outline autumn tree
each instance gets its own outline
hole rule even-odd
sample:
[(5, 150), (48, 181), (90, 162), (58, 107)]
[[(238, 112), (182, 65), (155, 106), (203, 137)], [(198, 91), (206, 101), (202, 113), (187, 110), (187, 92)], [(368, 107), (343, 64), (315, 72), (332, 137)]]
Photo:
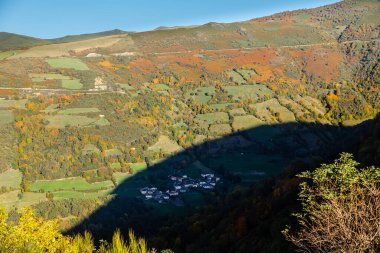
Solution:
[[(44, 220), (43, 218), (37, 217), (31, 208), (22, 208), (20, 215), (20, 220), (16, 223), (7, 223), (8, 215), (5, 209), (0, 208), (0, 252), (6, 253), (23, 252), (31, 252), (35, 253), (44, 252), (85, 253), (90, 253), (94, 252), (103, 253), (147, 253), (158, 252), (155, 250), (150, 250), (144, 238), (136, 237), (134, 233), (130, 230), (127, 240), (121, 235), (119, 229), (115, 232), (111, 242), (100, 241), (99, 248), (96, 248), (92, 235), (86, 231), (84, 235), (78, 234), (73, 237), (69, 236), (65, 236), (60, 233), (58, 227), (58, 222), (55, 220)], [(173, 252), (168, 249), (161, 252)]]
[(302, 183), (299, 195), (302, 206), (302, 212), (295, 214), (298, 221), (298, 227), (297, 232), (289, 228), (283, 231), (287, 239), (296, 245), (300, 252), (379, 252), (380, 248), (380, 169), (373, 167), (361, 169), (356, 161), (354, 161), (351, 154), (343, 153), (340, 158), (336, 160), (331, 164), (324, 164), (319, 168), (312, 172), (303, 172), (300, 177), (305, 178), (306, 182)]

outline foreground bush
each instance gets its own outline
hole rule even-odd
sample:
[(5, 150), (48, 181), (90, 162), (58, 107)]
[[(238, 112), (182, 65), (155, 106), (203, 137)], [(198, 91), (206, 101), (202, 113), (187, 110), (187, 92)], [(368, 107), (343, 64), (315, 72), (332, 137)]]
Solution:
[[(31, 208), (24, 208), (21, 212), (18, 224), (6, 222), (8, 217), (5, 209), (0, 209), (0, 252), (5, 253), (11, 253), (28, 252), (32, 253), (49, 252), (76, 253), (90, 253), (94, 252), (103, 253), (152, 253), (156, 250), (149, 250), (146, 241), (142, 238), (137, 238), (131, 230), (129, 233), (129, 240), (127, 241), (123, 238), (119, 231), (116, 231), (113, 236), (112, 242), (101, 241), (99, 248), (96, 248), (91, 234), (87, 232), (82, 235), (77, 235), (74, 237), (64, 236), (59, 232), (57, 220), (45, 220), (36, 216)], [(167, 253), (172, 251), (162, 251)]]
[(352, 159), (352, 155), (345, 153), (341, 155), (342, 156), (331, 164), (323, 165), (315, 171), (302, 173), (300, 176), (308, 180), (301, 184), (301, 191), (299, 195), (302, 206), (302, 213), (296, 214), (299, 226), (298, 232), (292, 231), (288, 228), (284, 232), (288, 240), (294, 243), (301, 252), (380, 252), (380, 169), (373, 167), (359, 169), (358, 163)]

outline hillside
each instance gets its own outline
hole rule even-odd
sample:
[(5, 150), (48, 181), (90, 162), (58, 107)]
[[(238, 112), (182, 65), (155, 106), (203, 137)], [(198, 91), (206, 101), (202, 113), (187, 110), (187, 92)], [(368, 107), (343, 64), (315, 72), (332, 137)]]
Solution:
[(14, 49), (27, 48), (40, 45), (48, 44), (49, 42), (45, 40), (16, 34), (3, 32), (0, 32), (0, 49), (1, 51), (5, 50)]
[(151, 31), (131, 33), (115, 30), (92, 34), (73, 35), (51, 40), (44, 40), (4, 33), (0, 34), (0, 139), (4, 140), (0, 150), (0, 203), (8, 209), (12, 218), (17, 220), (17, 209), (32, 205), (37, 214), (47, 219), (59, 218), (60, 228), (70, 233), (91, 231), (95, 238), (109, 238), (119, 225), (126, 234), (130, 228), (147, 238), (150, 245), (160, 248), (172, 248), (179, 252), (248, 252), (251, 245), (259, 252), (276, 252), (280, 249), (293, 250), (279, 232), (290, 221), (290, 213), (299, 207), (296, 201), (299, 181), (294, 175), (333, 160), (343, 151), (353, 152), (360, 162), (379, 165), (377, 141), (378, 120), (376, 116), (380, 110), (380, 4), (377, 0), (346, 0), (334, 4), (312, 9), (292, 11), (235, 23), (210, 23), (199, 26), (162, 28)]
[(85, 34), (75, 35), (69, 35), (59, 38), (50, 39), (49, 41), (52, 43), (63, 43), (74, 42), (84, 40), (92, 39), (106, 36), (117, 35), (123, 34), (130, 33), (130, 32), (123, 31), (118, 29), (113, 29), (115, 30), (106, 31), (102, 32)]

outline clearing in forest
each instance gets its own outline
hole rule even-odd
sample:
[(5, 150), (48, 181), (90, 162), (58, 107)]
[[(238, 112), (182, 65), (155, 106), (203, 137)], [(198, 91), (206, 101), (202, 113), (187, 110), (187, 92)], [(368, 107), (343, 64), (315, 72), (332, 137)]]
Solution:
[(228, 123), (229, 121), (229, 117), (227, 113), (223, 112), (216, 112), (212, 113), (198, 114), (195, 119), (195, 121), (201, 121), (205, 122), (209, 124), (222, 123)]
[(158, 140), (153, 146), (149, 147), (149, 150), (152, 151), (156, 151), (156, 152), (160, 151), (166, 154), (169, 154), (177, 152), (183, 149), (175, 142), (169, 139), (171, 138), (167, 137), (169, 136), (161, 135)]
[(47, 59), (48, 64), (52, 67), (55, 68), (69, 68), (77, 70), (89, 70), (89, 69), (86, 64), (81, 61), (80, 59), (74, 58), (57, 58), (55, 59)]

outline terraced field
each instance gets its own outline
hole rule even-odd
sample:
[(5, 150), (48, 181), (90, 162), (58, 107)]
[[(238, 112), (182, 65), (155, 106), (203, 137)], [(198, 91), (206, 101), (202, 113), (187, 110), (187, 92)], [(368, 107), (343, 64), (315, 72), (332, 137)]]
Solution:
[(122, 89), (126, 91), (135, 90), (135, 88), (129, 84), (126, 84), (118, 83), (116, 84), (122, 88)]
[(18, 100), (12, 100), (0, 99), (0, 108), (10, 108), (21, 109), (25, 109), (25, 105), (27, 101), (26, 99)]
[(271, 123), (275, 123), (278, 122), (282, 123), (291, 122), (296, 122), (296, 120), (294, 114), (285, 107), (284, 107), (279, 103), (277, 99), (271, 99), (264, 102), (252, 105), (252, 107), (255, 111), (255, 113), (257, 117), (264, 121)]
[(252, 115), (247, 115), (243, 116), (234, 116), (233, 118), (232, 127), (234, 130), (235, 131), (240, 131), (245, 130), (263, 125), (265, 124), (264, 122)]
[(166, 154), (170, 154), (175, 153), (182, 150), (182, 147), (181, 147), (175, 142), (169, 139), (169, 137), (167, 136), (161, 135), (163, 136), (160, 136), (157, 142), (153, 146), (149, 147), (149, 150), (156, 152), (160, 151)]
[(103, 118), (91, 118), (86, 116), (78, 115), (73, 115), (69, 114), (65, 115), (58, 114), (56, 115), (46, 115), (45, 117), (47, 121), (48, 121), (50, 126), (58, 127), (59, 128), (63, 128), (66, 126), (82, 127), (87, 126), (94, 126), (98, 125), (100, 126), (109, 125), (109, 123), (107, 119)]
[(218, 136), (223, 136), (231, 133), (232, 131), (230, 124), (214, 124), (216, 125), (211, 125), (209, 129), (210, 132)]
[(71, 78), (72, 77), (61, 75), (63, 74), (43, 74), (34, 73), (30, 74), (29, 75), (33, 82), (43, 82), (49, 80), (70, 80)]
[(79, 114), (94, 113), (98, 113), (99, 111), (99, 109), (97, 108), (71, 108), (69, 109), (61, 110), (57, 113), (60, 114), (66, 115), (73, 114)]
[(16, 50), (12, 50), (10, 51), (6, 51), (0, 52), (0, 60), (3, 60), (7, 58), (15, 55), (19, 52), (21, 52)]
[(51, 67), (56, 68), (66, 68), (78, 70), (89, 70), (88, 66), (79, 59), (77, 58), (58, 58), (56, 59), (48, 59), (47, 62)]
[(227, 113), (223, 112), (214, 112), (216, 113), (212, 113), (198, 114), (195, 119), (197, 121), (202, 121), (208, 124), (220, 123), (224, 123), (229, 122), (229, 117)]
[(265, 86), (263, 85), (240, 85), (238, 86), (227, 86), (223, 87), (228, 93), (228, 94), (232, 95), (235, 100), (246, 99), (258, 99), (263, 98), (268, 99), (272, 97), (273, 95), (273, 91), (272, 91)]
[(5, 187), (9, 188), (18, 189), (20, 188), (21, 178), (22, 180), (22, 175), (20, 171), (12, 169), (9, 169), (1, 173), (0, 174), (0, 187)]
[(190, 98), (199, 103), (206, 103), (211, 100), (213, 94), (214, 96), (215, 92), (215, 88), (213, 87), (202, 87), (193, 91), (189, 91), (186, 95), (186, 98)]
[(87, 191), (100, 190), (113, 187), (113, 183), (110, 181), (105, 181), (101, 182), (91, 183), (86, 182), (84, 178), (78, 177), (74, 178), (69, 178), (54, 180), (38, 180), (32, 184), (30, 190), (33, 192), (39, 192), (43, 191), (46, 192), (50, 191), (50, 192), (70, 190), (79, 191)]
[(71, 90), (75, 90), (83, 88), (83, 84), (81, 83), (79, 79), (76, 79), (72, 80), (62, 80), (62, 88), (68, 89)]
[(8, 110), (0, 110), (0, 126), (3, 125), (8, 124), (14, 121), (14, 119), (12, 111)]

